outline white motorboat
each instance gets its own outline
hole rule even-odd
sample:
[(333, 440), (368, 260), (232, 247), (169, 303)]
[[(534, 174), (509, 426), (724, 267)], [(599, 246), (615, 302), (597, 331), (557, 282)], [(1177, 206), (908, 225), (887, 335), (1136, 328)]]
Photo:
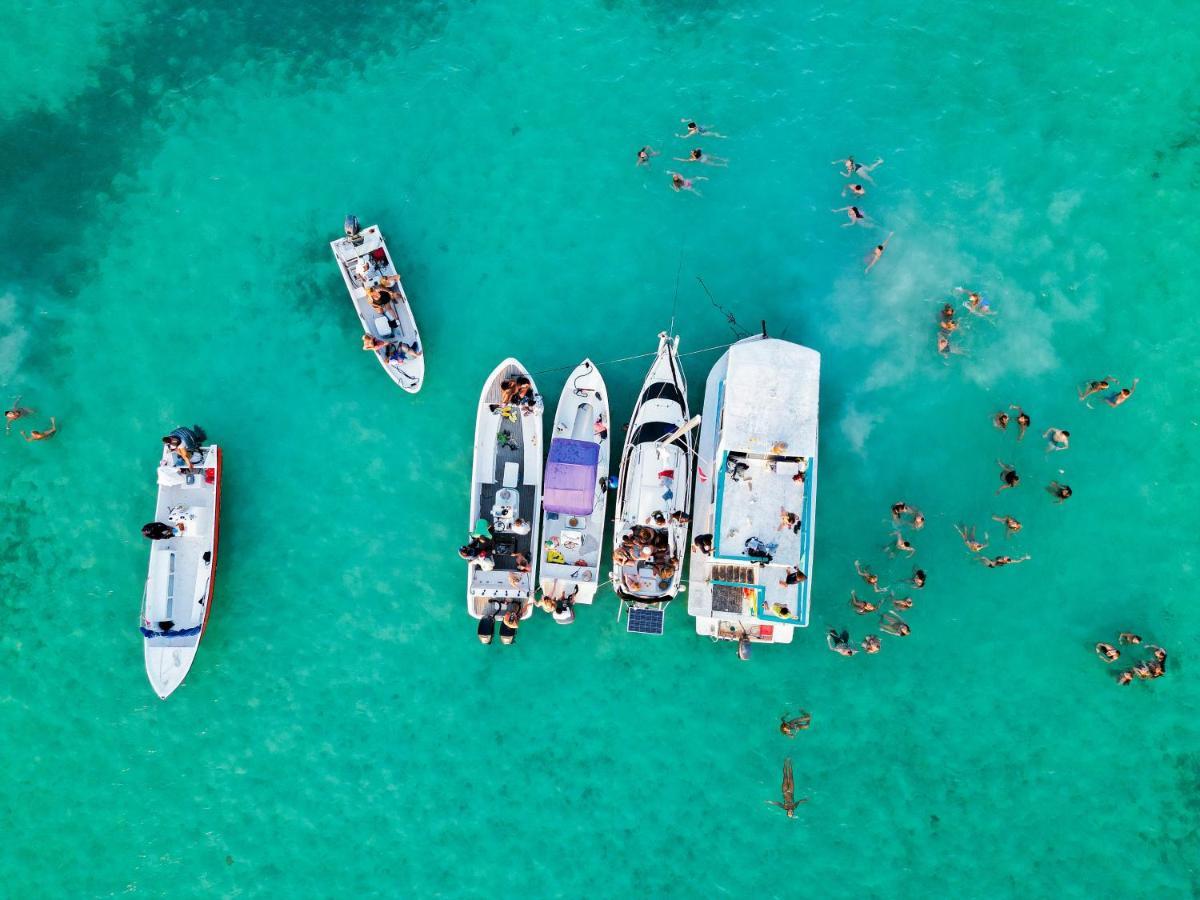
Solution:
[(809, 624), (817, 471), (820, 354), (809, 348), (765, 336), (739, 340), (717, 361), (708, 378), (699, 444), (693, 530), (696, 542), (706, 544), (708, 553), (693, 548), (689, 572), (688, 611), (695, 618), (697, 634), (739, 642), (739, 652), (745, 659), (752, 643), (790, 643), (795, 629)]
[(158, 492), (154, 522), (142, 530), (147, 536), (158, 535), (151, 543), (149, 568), (142, 605), (140, 629), (144, 638), (144, 652), (147, 675), (158, 696), (164, 700), (181, 684), (192, 665), (211, 611), (217, 561), (222, 463), (221, 448), (215, 444), (203, 445), (203, 429), (176, 429), (171, 435), (181, 440), (179, 453), (187, 452), (191, 466), (183, 467), (183, 458), (166, 446), (157, 470)]
[(467, 566), (467, 609), (472, 616), (489, 622), (518, 607), (522, 620), (532, 614), (539, 541), (538, 528), (543, 466), (542, 401), (526, 369), (511, 357), (499, 365), (486, 380), (477, 410), (470, 511), (473, 557)]
[(678, 594), (687, 539), (692, 489), (692, 442), (685, 380), (678, 358), (678, 337), (671, 337), (661, 332), (658, 351), (641, 390), (630, 421), (620, 464), (615, 516), (612, 583), (627, 615), (627, 631), (662, 634), (666, 604)]
[(574, 604), (592, 604), (598, 587), (607, 499), (610, 445), (610, 422), (607, 392), (602, 376), (591, 360), (586, 360), (573, 370), (563, 389), (557, 406), (545, 474), (541, 531), (543, 542), (539, 567), (542, 595), (555, 601), (554, 619), (564, 625), (574, 620)]
[[(424, 375), (424, 352), (414, 315), (391, 256), (378, 226), (361, 229), (355, 216), (348, 216), (345, 225), (345, 236), (330, 243), (364, 334), (363, 350), (370, 350), (394, 382), (409, 393), (420, 391)], [(375, 300), (367, 291), (376, 292)]]

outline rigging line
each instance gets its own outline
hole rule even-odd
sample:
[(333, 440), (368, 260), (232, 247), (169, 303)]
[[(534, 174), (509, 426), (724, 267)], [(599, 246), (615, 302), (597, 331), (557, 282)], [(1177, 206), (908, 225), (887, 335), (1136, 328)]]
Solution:
[[(604, 366), (639, 359), (657, 356), (657, 351), (653, 351), (619, 358), (601, 361), (594, 363), (594, 367)], [(677, 354), (680, 357), (688, 356), (720, 349), (728, 348), (733, 342), (721, 344)], [(575, 368), (579, 364), (569, 364), (535, 371), (528, 374), (532, 375), (538, 375)]]
[(696, 276), (698, 281), (708, 297), (712, 305), (725, 316), (727, 323), (739, 339), (750, 336), (741, 327), (734, 315), (716, 301), (700, 276)]
[(675, 283), (671, 320), (669, 333), (673, 338), (674, 334), (674, 327), (676, 316), (679, 282), (683, 258), (683, 248), (681, 243)]

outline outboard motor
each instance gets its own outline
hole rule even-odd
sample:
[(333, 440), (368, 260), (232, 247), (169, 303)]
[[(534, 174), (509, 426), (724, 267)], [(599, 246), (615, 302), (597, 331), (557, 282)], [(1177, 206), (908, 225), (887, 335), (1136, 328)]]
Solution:
[(344, 222), (344, 232), (347, 239), (352, 243), (356, 245), (362, 243), (361, 230), (361, 226), (359, 221), (355, 215), (347, 215)]
[(746, 661), (751, 658), (751, 643), (748, 634), (744, 633), (739, 637), (737, 653), (740, 660)]

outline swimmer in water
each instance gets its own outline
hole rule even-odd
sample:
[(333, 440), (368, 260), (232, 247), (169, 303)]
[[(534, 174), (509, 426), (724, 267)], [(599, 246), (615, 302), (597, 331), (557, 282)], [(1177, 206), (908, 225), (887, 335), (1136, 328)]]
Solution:
[(889, 610), (881, 615), (880, 620), (881, 624), (880, 626), (883, 631), (894, 636), (901, 637), (908, 636), (911, 632), (910, 626), (897, 614)]
[(1142, 639), (1140, 636), (1134, 633), (1124, 632), (1119, 634), (1118, 639), (1119, 643), (1124, 644), (1137, 645), (1141, 643)]
[(1048, 442), (1046, 452), (1067, 450), (1069, 447), (1069, 431), (1058, 429), (1052, 427), (1045, 432), (1043, 436)]
[(10, 432), (12, 422), (28, 416), (37, 412), (33, 409), (20, 407), (21, 396), (17, 396), (13, 402), (13, 407), (5, 411), (4, 415), (6, 423), (6, 434)]
[(914, 568), (912, 576), (904, 582), (910, 584), (915, 588), (920, 589), (925, 586), (927, 578), (925, 571), (919, 568)]
[(1109, 406), (1114, 408), (1119, 406), (1126, 402), (1133, 393), (1136, 388), (1139, 379), (1135, 378), (1131, 387), (1122, 389), (1110, 397), (1104, 397), (1105, 401)]
[(783, 801), (766, 801), (784, 810), (789, 819), (795, 818), (795, 811), (799, 805), (807, 802), (807, 798), (802, 798), (797, 801), (794, 796), (794, 780), (791, 760), (789, 758), (784, 761), (782, 784)]
[(709, 165), (724, 167), (728, 165), (728, 160), (724, 158), (710, 156), (704, 153), (699, 147), (691, 151), (688, 158), (672, 158), (676, 161), (687, 162), (696, 162)]
[(1018, 439), (1019, 441), (1023, 439), (1026, 431), (1030, 425), (1031, 419), (1019, 405), (1010, 405), (1010, 409), (1017, 409)]
[(942, 331), (949, 332), (955, 331), (958, 327), (958, 323), (955, 318), (955, 309), (951, 304), (947, 303), (941, 308), (939, 326)]
[(1133, 679), (1133, 671), (1128, 669), (1121, 672), (1117, 677), (1117, 683), (1121, 685), (1127, 685), (1131, 683)]
[(649, 145), (641, 147), (637, 153), (637, 166), (650, 166), (650, 158), (661, 154)]
[(832, 651), (844, 656), (850, 657), (859, 652), (849, 645), (849, 635), (848, 631), (844, 630), (839, 633), (836, 629), (830, 628), (827, 633), (827, 645)]
[(993, 415), (992, 422), (995, 427), (1000, 430), (1006, 430), (1010, 420), (1008, 413), (1004, 411), (1000, 411)]
[(996, 494), (998, 494), (1002, 491), (1017, 486), (1020, 480), (1019, 475), (1013, 467), (999, 460), (997, 462), (1001, 469), (1001, 486), (997, 489)]
[(56, 421), (54, 417), (51, 417), (51, 427), (48, 431), (31, 430), (27, 436), (23, 430), (19, 432), (28, 442), (45, 440), (53, 437), (57, 432)]
[(864, 274), (868, 273), (875, 264), (879, 261), (886, 249), (887, 245), (894, 233), (892, 231), (885, 240), (874, 248), (864, 271)]
[(685, 124), (687, 130), (685, 134), (677, 134), (675, 137), (684, 138), (700, 136), (723, 139), (727, 136), (715, 132), (711, 130), (711, 126), (699, 125), (694, 121), (686, 118), (681, 118), (680, 121)]
[(672, 181), (672, 187), (676, 192), (683, 191), (687, 191), (692, 193), (699, 197), (703, 197), (701, 193), (695, 189), (693, 181), (708, 180), (705, 176), (696, 176), (695, 179), (688, 179), (675, 172), (668, 171)]
[(956, 287), (954, 292), (967, 294), (967, 300), (962, 304), (969, 312), (978, 316), (984, 317), (995, 314), (987, 300), (984, 299), (979, 292), (971, 291), (961, 287)]
[(848, 192), (855, 196), (865, 196), (866, 193), (865, 188), (862, 184), (854, 184), (852, 183), (843, 188), (842, 196), (845, 196)]
[(1003, 524), (1006, 529), (1006, 538), (1011, 536), (1021, 530), (1022, 524), (1017, 520), (1010, 516), (1002, 516), (992, 515), (992, 519)]
[(881, 639), (876, 635), (866, 635), (861, 643), (862, 650), (869, 654), (873, 654), (879, 652), (881, 648)]
[(843, 177), (857, 176), (870, 183), (874, 183), (870, 175), (872, 171), (882, 165), (883, 159), (879, 158), (871, 165), (863, 165), (854, 160), (853, 156), (849, 156), (842, 160), (835, 160), (832, 164), (837, 165), (841, 165), (843, 169)]
[(988, 568), (998, 568), (1013, 564), (1017, 564), (1032, 559), (1028, 554), (1018, 558), (1014, 558), (1004, 555), (991, 558), (980, 556), (976, 558)]
[(789, 737), (794, 737), (797, 732), (808, 728), (811, 722), (811, 715), (802, 709), (796, 717), (789, 717), (786, 713), (782, 716), (779, 730), (782, 735)]
[(856, 592), (852, 591), (849, 603), (856, 613), (861, 614), (877, 611), (878, 606), (871, 602), (856, 597)]
[(907, 514), (914, 512), (913, 508), (903, 501), (892, 504), (891, 511), (893, 523), (899, 525), (902, 521), (902, 517)]
[(1069, 486), (1053, 480), (1049, 486), (1045, 489), (1054, 497), (1057, 503), (1063, 503), (1072, 496), (1072, 491)]
[(907, 610), (912, 608), (913, 604), (912, 598), (898, 598), (893, 595), (891, 599), (892, 606), (896, 609)]
[(846, 223), (841, 227), (851, 227), (860, 223), (866, 224), (866, 215), (856, 206), (848, 206), (831, 210), (837, 212), (845, 211), (850, 221)]
[(867, 584), (873, 588), (876, 593), (883, 593), (886, 589), (879, 586), (879, 581), (878, 576), (872, 573), (868, 567), (862, 567), (857, 559), (854, 564), (857, 573), (864, 581)]
[(977, 541), (975, 526), (960, 525), (956, 524), (954, 527), (959, 534), (968, 550), (973, 553), (977, 554), (988, 546), (988, 537), (985, 533), (984, 542)]
[(1106, 643), (1100, 642), (1095, 645), (1095, 651), (1100, 658), (1108, 663), (1114, 662), (1120, 658), (1120, 651), (1115, 647)]
[(1113, 384), (1117, 383), (1115, 378), (1108, 376), (1107, 378), (1095, 381), (1091, 381), (1078, 390), (1079, 401), (1086, 401), (1091, 395), (1104, 392), (1110, 388)]
[(909, 541), (905, 539), (900, 531), (895, 531), (893, 535), (895, 539), (893, 543), (886, 545), (884, 549), (893, 557), (900, 552), (907, 553), (910, 558), (916, 553), (915, 547)]

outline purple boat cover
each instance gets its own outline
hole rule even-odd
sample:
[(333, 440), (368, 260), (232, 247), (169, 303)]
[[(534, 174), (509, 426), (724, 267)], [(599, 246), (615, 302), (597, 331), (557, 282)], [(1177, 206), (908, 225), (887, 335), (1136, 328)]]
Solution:
[(546, 511), (565, 515), (586, 516), (592, 513), (597, 481), (597, 463), (600, 449), (597, 443), (555, 437), (551, 442), (544, 485), (543, 505)]

